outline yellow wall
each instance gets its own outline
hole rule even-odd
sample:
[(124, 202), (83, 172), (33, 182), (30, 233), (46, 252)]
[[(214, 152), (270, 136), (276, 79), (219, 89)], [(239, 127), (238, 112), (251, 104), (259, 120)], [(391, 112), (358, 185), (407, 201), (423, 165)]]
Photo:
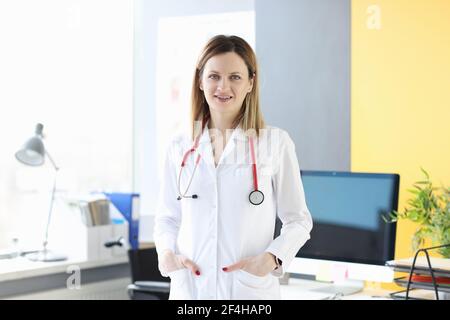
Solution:
[[(420, 170), (421, 166), (427, 170), (435, 183), (450, 186), (450, 0), (352, 0), (351, 95), (351, 157), (352, 171), (375, 172), (391, 172), (400, 174), (400, 190), (399, 209), (403, 209), (410, 195), (406, 190), (416, 181), (422, 178)], [(401, 221), (397, 228), (396, 258), (411, 257), (410, 240), (416, 226), (409, 222)], [(375, 4), (381, 10), (380, 29), (369, 29), (367, 21), (372, 28), (375, 17), (374, 12), (368, 7)]]

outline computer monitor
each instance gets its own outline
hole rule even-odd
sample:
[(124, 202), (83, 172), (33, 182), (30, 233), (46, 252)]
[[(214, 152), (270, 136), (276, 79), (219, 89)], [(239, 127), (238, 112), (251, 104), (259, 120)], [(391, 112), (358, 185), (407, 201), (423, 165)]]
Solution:
[(300, 171), (305, 193), (306, 202), (313, 219), (313, 227), (310, 240), (300, 249), (290, 267), (288, 272), (300, 274), (312, 275), (318, 278), (323, 277), (335, 277), (340, 272), (345, 274), (338, 276), (350, 283), (350, 280), (356, 280), (351, 289), (330, 287), (330, 291), (350, 294), (361, 289), (365, 280), (383, 282), (392, 282), (393, 272), (384, 266), (386, 261), (394, 259), (396, 228), (396, 223), (386, 223), (381, 216), (398, 209), (399, 175), (393, 174), (340, 172), (328, 171)]

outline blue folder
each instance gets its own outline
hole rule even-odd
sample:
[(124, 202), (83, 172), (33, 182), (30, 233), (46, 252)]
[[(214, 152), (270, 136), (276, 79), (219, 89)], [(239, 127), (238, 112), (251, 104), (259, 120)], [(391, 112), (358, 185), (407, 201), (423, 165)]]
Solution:
[(140, 197), (138, 193), (104, 193), (115, 207), (117, 208), (127, 221), (129, 225), (129, 242), (132, 249), (139, 249), (139, 203)]

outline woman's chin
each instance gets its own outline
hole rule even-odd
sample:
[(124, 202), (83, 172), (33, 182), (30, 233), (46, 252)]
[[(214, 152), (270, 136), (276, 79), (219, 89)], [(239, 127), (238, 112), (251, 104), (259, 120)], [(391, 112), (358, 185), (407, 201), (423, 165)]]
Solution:
[(215, 103), (211, 105), (211, 109), (217, 112), (229, 113), (230, 112), (234, 110), (235, 110), (234, 106), (230, 104), (219, 104)]

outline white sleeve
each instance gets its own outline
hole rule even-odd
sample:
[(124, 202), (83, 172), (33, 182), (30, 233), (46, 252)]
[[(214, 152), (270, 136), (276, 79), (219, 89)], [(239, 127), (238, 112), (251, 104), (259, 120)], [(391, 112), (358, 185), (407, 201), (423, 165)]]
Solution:
[(266, 251), (271, 253), (281, 260), (282, 266), (271, 273), (276, 276), (281, 276), (288, 267), (298, 251), (306, 242), (310, 237), (310, 233), (312, 229), (312, 218), (306, 204), (305, 196), (297, 157), (295, 151), (295, 145), (287, 133), (283, 131), (281, 139), (278, 168), (274, 176), (274, 189), (276, 200), (277, 214), (283, 224), (279, 236), (273, 240)]
[[(154, 228), (154, 238), (156, 249), (159, 254), (168, 248), (177, 254), (177, 241), (178, 233), (181, 221), (181, 205), (179, 200), (177, 200), (178, 195), (177, 186), (177, 171), (174, 162), (173, 151), (171, 147), (169, 147), (166, 154), (163, 171), (161, 187), (159, 192), (159, 196)], [(164, 277), (164, 272), (160, 270)]]

